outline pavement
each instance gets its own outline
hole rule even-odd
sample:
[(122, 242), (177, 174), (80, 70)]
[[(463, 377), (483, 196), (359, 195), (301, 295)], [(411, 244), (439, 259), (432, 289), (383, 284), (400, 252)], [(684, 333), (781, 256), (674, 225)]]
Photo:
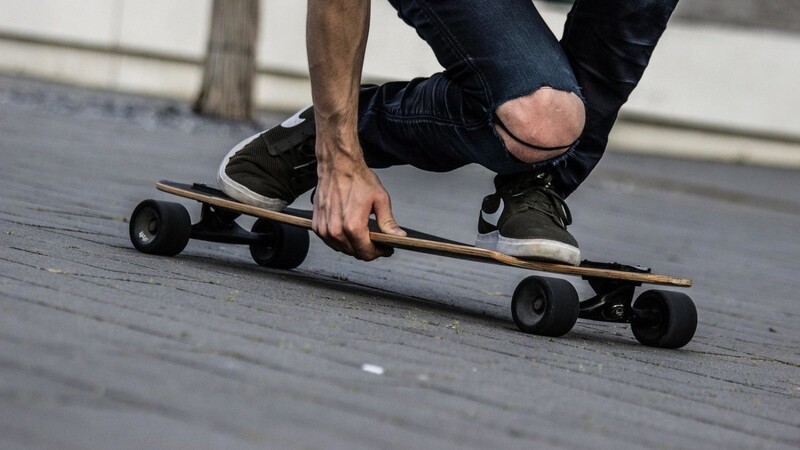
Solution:
[[(131, 448), (593, 448), (790, 448), (800, 447), (800, 238), (800, 172), (610, 153), (585, 185), (569, 201), (576, 222), (572, 229), (586, 258), (648, 265), (662, 273), (693, 278), (696, 284), (689, 291), (700, 313), (695, 340), (679, 351), (639, 346), (626, 326), (579, 320), (573, 331), (558, 339), (529, 336), (516, 330), (508, 310), (513, 289), (530, 272), (399, 251), (389, 259), (365, 264), (335, 253), (313, 237), (307, 261), (293, 272), (258, 268), (243, 247), (193, 241), (177, 258), (155, 257), (136, 252), (129, 242), (127, 216), (145, 198), (174, 199), (152, 187), (157, 179), (213, 182), (217, 164), (227, 149), (259, 128), (196, 118), (181, 103), (52, 85), (9, 76), (0, 81), (0, 448), (78, 449)], [(476, 166), (443, 175), (401, 168), (380, 171), (400, 224), (464, 241), (473, 239), (478, 204), (491, 185), (491, 174)], [(579, 279), (571, 278), (585, 297), (590, 291)], [(272, 124), (281, 116), (267, 113), (260, 120)], [(183, 201), (196, 219), (199, 205)]]

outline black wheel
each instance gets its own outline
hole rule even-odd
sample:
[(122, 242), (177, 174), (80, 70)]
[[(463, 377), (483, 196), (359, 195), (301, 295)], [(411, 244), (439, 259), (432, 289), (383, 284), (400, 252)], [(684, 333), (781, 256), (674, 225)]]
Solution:
[(641, 294), (633, 304), (634, 318), (631, 323), (631, 328), (635, 337), (641, 344), (655, 347), (675, 349), (682, 347), (692, 340), (697, 326), (697, 313), (695, 305), (689, 296), (679, 292), (656, 290), (650, 290)]
[(309, 249), (309, 234), (306, 229), (264, 219), (258, 219), (252, 227), (252, 232), (270, 235), (268, 242), (250, 245), (250, 252), (255, 262), (262, 266), (283, 269), (292, 269), (298, 266), (304, 261)]
[(190, 239), (191, 233), (191, 219), (185, 207), (177, 203), (152, 200), (143, 200), (134, 210), (131, 216), (129, 228), (130, 239), (135, 248), (144, 253), (165, 256), (173, 256), (179, 254), (186, 246)]
[(572, 329), (577, 320), (580, 306), (577, 292), (572, 284), (565, 280), (553, 278), (531, 276), (521, 281), (515, 291), (512, 298), (512, 315), (515, 323), (520, 330), (524, 332), (539, 335), (557, 337), (564, 335)]

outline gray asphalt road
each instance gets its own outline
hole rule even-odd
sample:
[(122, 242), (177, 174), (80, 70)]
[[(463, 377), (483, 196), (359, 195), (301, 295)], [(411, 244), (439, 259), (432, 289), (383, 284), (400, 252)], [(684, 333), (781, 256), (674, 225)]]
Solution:
[[(516, 332), (508, 309), (512, 290), (527, 272), (397, 251), (389, 260), (364, 264), (334, 253), (314, 239), (308, 261), (291, 273), (262, 269), (252, 263), (246, 248), (193, 241), (178, 258), (141, 255), (128, 242), (126, 217), (142, 198), (170, 198), (152, 189), (157, 178), (213, 182), (215, 168), (224, 151), (254, 130), (187, 117), (183, 107), (166, 101), (97, 93), (8, 78), (0, 79), (0, 448), (17, 448), (653, 448), (797, 448), (800, 443), (800, 305), (797, 276), (800, 271), (800, 173), (611, 154), (570, 202), (576, 222), (573, 228), (586, 257), (652, 265), (657, 271), (691, 278), (701, 321), (695, 339), (680, 352), (639, 346), (626, 326), (580, 321), (570, 335), (557, 339), (535, 337)], [(473, 167), (440, 176), (402, 168), (381, 171), (401, 224), (468, 241), (473, 238), (477, 208), (490, 183), (489, 173)], [(384, 368), (382, 376), (362, 370), (366, 363)]]

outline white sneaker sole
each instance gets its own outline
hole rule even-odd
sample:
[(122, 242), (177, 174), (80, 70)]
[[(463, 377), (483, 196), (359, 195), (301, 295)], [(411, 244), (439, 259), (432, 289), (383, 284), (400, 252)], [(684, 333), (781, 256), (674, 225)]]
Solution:
[(218, 170), (217, 179), (218, 186), (225, 194), (234, 199), (246, 204), (270, 210), (277, 211), (283, 210), (287, 206), (287, 202), (281, 199), (271, 198), (261, 195), (234, 181), (226, 174), (225, 169), (228, 164), (231, 157), (263, 133), (259, 133), (244, 140), (228, 152), (224, 158)]
[(494, 250), (507, 255), (523, 258), (537, 259), (557, 262), (576, 266), (580, 264), (580, 250), (573, 246), (561, 242), (544, 239), (519, 239), (507, 238), (499, 235), (499, 230), (484, 234), (478, 234), (476, 241), (476, 246), (484, 249)]

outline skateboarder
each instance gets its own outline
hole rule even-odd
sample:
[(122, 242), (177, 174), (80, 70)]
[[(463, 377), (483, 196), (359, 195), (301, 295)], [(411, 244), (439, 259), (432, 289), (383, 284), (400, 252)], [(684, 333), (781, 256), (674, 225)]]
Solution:
[(375, 86), (360, 86), (360, 81), (369, 22), (369, 0), (308, 0), (307, 46), (314, 106), (305, 108), (278, 126), (243, 141), (226, 154), (218, 173), (219, 186), (227, 195), (246, 203), (278, 211), (315, 186), (313, 229), (330, 247), (363, 260), (372, 260), (390, 252), (370, 242), (367, 226), (369, 214), (374, 213), (383, 232), (404, 235), (393, 217), (389, 196), (372, 169), (407, 163), (424, 170), (444, 172), (475, 162), (497, 173), (494, 182), (496, 191), (485, 198), (479, 212), (477, 245), (516, 256), (542, 259), (577, 265), (580, 261), (579, 245), (567, 230), (572, 218), (564, 199), (583, 182), (602, 156), (619, 109), (638, 82), (678, 0), (575, 0), (560, 42), (551, 33), (530, 0), (389, 0), (401, 16), (430, 46), (445, 70), (429, 77)]

